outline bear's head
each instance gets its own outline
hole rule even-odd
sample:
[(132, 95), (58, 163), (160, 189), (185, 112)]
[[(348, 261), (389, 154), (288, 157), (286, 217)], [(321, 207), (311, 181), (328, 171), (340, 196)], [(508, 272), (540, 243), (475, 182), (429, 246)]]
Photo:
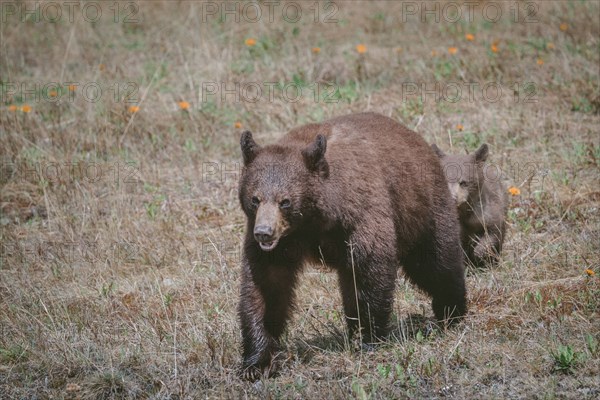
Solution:
[(463, 155), (446, 154), (434, 144), (430, 145), (440, 158), (441, 162), (451, 195), (455, 201), (459, 210), (465, 210), (477, 203), (484, 184), (483, 166), (488, 156), (488, 144), (481, 145), (474, 153)]
[(325, 156), (327, 142), (325, 137), (319, 134), (312, 143), (302, 148), (291, 145), (272, 145), (261, 147), (254, 140), (250, 131), (246, 131), (242, 133), (240, 142), (244, 165), (240, 179), (239, 196), (241, 206), (248, 219), (253, 236), (263, 251), (274, 250), (281, 239), (291, 234), (302, 226), (313, 215), (315, 208), (315, 190), (321, 180), (327, 178), (329, 169)]

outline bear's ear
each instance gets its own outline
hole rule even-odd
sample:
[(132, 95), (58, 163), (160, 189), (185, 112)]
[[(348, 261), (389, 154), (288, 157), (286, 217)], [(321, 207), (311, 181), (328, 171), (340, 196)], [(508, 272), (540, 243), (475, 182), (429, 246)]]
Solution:
[(486, 161), (489, 153), (488, 145), (487, 144), (483, 144), (476, 150), (475, 155), (475, 161), (480, 163)]
[(443, 158), (445, 155), (445, 153), (440, 149), (439, 148), (436, 144), (432, 144), (431, 147), (438, 156), (438, 157)]
[(259, 150), (260, 150), (260, 146), (255, 142), (250, 131), (244, 131), (241, 136), (240, 143), (241, 148), (243, 157), (244, 165), (248, 165), (256, 156)]
[(324, 135), (318, 134), (316, 137), (315, 141), (310, 144), (304, 149), (302, 151), (303, 158), (306, 166), (311, 172), (318, 172), (320, 176), (327, 177), (329, 173), (329, 167), (327, 162), (325, 159), (325, 154), (327, 145), (327, 141)]

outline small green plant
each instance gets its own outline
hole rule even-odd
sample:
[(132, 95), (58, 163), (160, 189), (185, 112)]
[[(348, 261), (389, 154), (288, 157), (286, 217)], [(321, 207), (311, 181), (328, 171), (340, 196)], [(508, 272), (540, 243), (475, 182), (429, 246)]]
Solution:
[(398, 384), (403, 387), (407, 388), (416, 387), (417, 383), (416, 379), (413, 375), (408, 375), (404, 367), (399, 364), (395, 364), (395, 368), (394, 375), (395, 384)]
[(403, 383), (406, 381), (406, 377), (404, 369), (401, 364), (396, 364), (395, 367), (395, 378), (402, 383)]
[(195, 144), (193, 140), (191, 139), (187, 139), (185, 140), (184, 149), (187, 151), (191, 153), (195, 153), (197, 149)]
[(0, 362), (5, 363), (15, 363), (20, 361), (26, 359), (27, 355), (27, 350), (20, 345), (15, 345), (8, 347), (0, 347)]
[(157, 216), (162, 204), (163, 204), (166, 199), (167, 198), (163, 195), (159, 195), (155, 196), (152, 202), (147, 202), (144, 204), (147, 214), (151, 219), (155, 219), (156, 215)]
[(426, 377), (432, 377), (438, 373), (441, 367), (441, 366), (438, 360), (434, 357), (429, 357), (426, 361), (421, 364), (421, 374)]
[(409, 121), (416, 116), (422, 115), (424, 112), (424, 105), (422, 96), (416, 98), (409, 98), (403, 103), (403, 107), (398, 110), (401, 116), (401, 119), (405, 121)]
[(112, 292), (113, 292), (114, 288), (115, 287), (114, 282), (111, 282), (107, 284), (105, 283), (103, 284), (100, 290), (102, 297), (109, 297)]
[(598, 348), (598, 341), (594, 336), (590, 334), (586, 334), (585, 338), (586, 344), (588, 350), (591, 354), (593, 356), (597, 354)]
[(591, 103), (587, 98), (583, 97), (579, 97), (572, 100), (572, 106), (571, 111), (577, 112), (588, 113), (592, 113), (594, 109)]
[(358, 380), (354, 380), (351, 387), (355, 395), (355, 398), (358, 399), (363, 400), (367, 400), (369, 397), (365, 389)]
[(420, 329), (416, 334), (415, 340), (416, 338), (417, 343), (421, 343), (423, 342), (425, 338), (424, 335)]
[(481, 142), (478, 136), (472, 132), (468, 131), (465, 131), (462, 136), (462, 141), (465, 147), (470, 150), (475, 149), (480, 146)]
[(551, 309), (555, 310), (559, 309), (562, 304), (562, 298), (563, 297), (559, 296), (557, 298), (550, 300), (547, 301), (547, 305), (549, 309)]
[(378, 364), (377, 366), (377, 370), (381, 378), (386, 379), (387, 379), (390, 374), (391, 370), (391, 366), (390, 365), (386, 365)]
[(447, 78), (451, 77), (454, 73), (455, 69), (455, 64), (450, 61), (446, 60), (436, 63), (434, 71), (435, 77), (437, 81), (443, 81)]
[(355, 81), (351, 81), (346, 84), (341, 86), (337, 86), (334, 94), (332, 97), (336, 100), (341, 100), (347, 102), (348, 104), (352, 103), (358, 99), (360, 89)]
[(579, 352), (575, 352), (570, 345), (559, 345), (557, 349), (551, 352), (555, 362), (554, 369), (561, 372), (566, 373), (571, 373), (573, 368), (577, 362), (581, 355)]
[(169, 307), (173, 300), (173, 295), (170, 293), (168, 293), (163, 296), (163, 302), (165, 306), (165, 307)]
[(527, 292), (525, 296), (525, 303), (533, 303), (537, 306), (541, 308), (542, 304), (543, 297), (539, 289), (534, 292)]

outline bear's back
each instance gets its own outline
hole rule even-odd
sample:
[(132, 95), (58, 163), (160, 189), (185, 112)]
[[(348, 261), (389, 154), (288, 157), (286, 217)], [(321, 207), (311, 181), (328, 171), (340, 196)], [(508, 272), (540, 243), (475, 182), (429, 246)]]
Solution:
[[(424, 173), (430, 177), (437, 175), (441, 168), (438, 158), (421, 136), (392, 119), (376, 113), (368, 112), (337, 117), (320, 123), (308, 124), (294, 129), (279, 140), (279, 145), (301, 149), (314, 141), (317, 134), (323, 134), (327, 140), (326, 159), (333, 169), (342, 168), (356, 177), (373, 179), (382, 178), (391, 179), (395, 177), (405, 179), (405, 174)], [(356, 170), (351, 171), (354, 166)]]
[[(349, 226), (359, 221), (382, 227), (391, 223), (400, 231), (404, 231), (404, 241), (414, 241), (424, 227), (423, 223), (433, 218), (433, 214), (441, 212), (440, 204), (446, 204), (450, 197), (439, 160), (428, 144), (417, 134), (390, 118), (374, 113), (360, 113), (335, 118), (324, 122), (305, 125), (292, 130), (276, 143), (284, 147), (292, 147), (301, 150), (314, 141), (317, 134), (323, 134), (327, 140), (326, 158), (330, 171), (328, 178), (321, 187), (319, 208), (335, 219), (347, 220)], [(364, 218), (371, 219), (368, 223)]]
[(362, 145), (374, 146), (378, 148), (385, 148), (402, 144), (407, 147), (428, 147), (420, 136), (392, 119), (376, 113), (366, 112), (337, 117), (320, 123), (307, 124), (293, 129), (281, 139), (278, 144), (289, 146), (305, 147), (314, 140), (317, 134), (322, 134), (327, 138), (328, 146), (328, 152), (334, 152), (338, 151), (337, 145), (349, 145), (353, 147), (362, 147)]

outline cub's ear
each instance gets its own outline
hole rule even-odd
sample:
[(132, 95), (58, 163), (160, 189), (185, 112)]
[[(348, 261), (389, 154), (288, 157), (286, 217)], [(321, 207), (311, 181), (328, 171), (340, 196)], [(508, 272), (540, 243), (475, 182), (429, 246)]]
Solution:
[(303, 158), (306, 166), (311, 172), (318, 172), (320, 176), (326, 178), (329, 174), (329, 167), (327, 162), (325, 159), (325, 154), (327, 145), (327, 141), (324, 135), (318, 134), (315, 139), (315, 141), (310, 144), (304, 149), (302, 151)]
[(438, 156), (439, 157), (441, 158), (445, 156), (445, 153), (440, 149), (439, 148), (436, 144), (432, 144), (431, 147)]
[(259, 150), (260, 150), (260, 146), (255, 142), (250, 131), (245, 131), (241, 134), (240, 143), (241, 149), (243, 157), (244, 165), (248, 165), (256, 156)]
[(484, 162), (486, 161), (489, 154), (488, 144), (483, 144), (476, 150), (475, 155), (475, 161), (478, 162)]

